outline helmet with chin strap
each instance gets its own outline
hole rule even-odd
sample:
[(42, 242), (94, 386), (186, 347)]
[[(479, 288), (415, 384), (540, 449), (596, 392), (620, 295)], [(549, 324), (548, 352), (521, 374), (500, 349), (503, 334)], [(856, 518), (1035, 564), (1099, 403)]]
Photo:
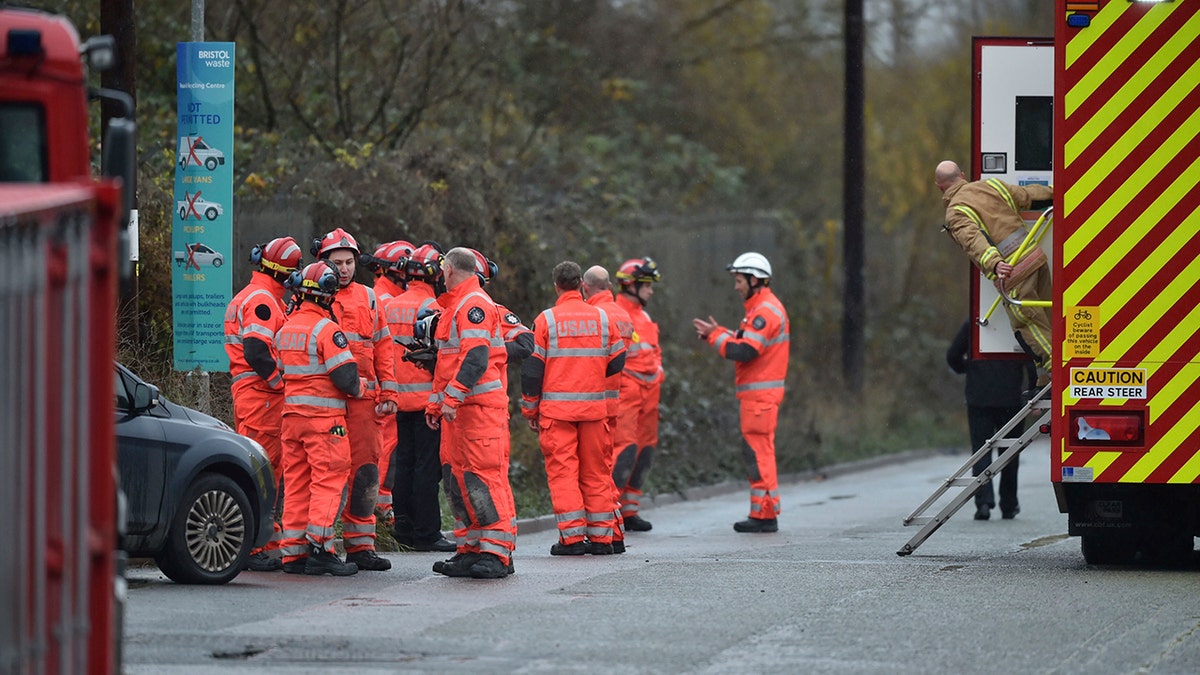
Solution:
[(770, 264), (766, 257), (759, 253), (755, 252), (747, 252), (740, 255), (729, 265), (725, 268), (732, 273), (737, 273), (746, 274), (762, 280), (769, 280), (772, 275), (772, 269)]
[(354, 237), (341, 228), (336, 228), (320, 239), (314, 239), (311, 249), (312, 254), (321, 259), (327, 258), (332, 251), (340, 249), (348, 249), (354, 252), (356, 260), (360, 255), (360, 249)]
[(296, 271), (292, 273), (285, 285), (300, 297), (312, 300), (323, 306), (328, 306), (340, 287), (339, 275), (335, 267), (327, 261), (321, 260), (308, 265), (301, 271)]
[(296, 241), (291, 236), (274, 239), (265, 244), (255, 245), (251, 250), (249, 261), (253, 264), (257, 264), (262, 272), (269, 274), (280, 281), (285, 281), (295, 271), (299, 269), (302, 258), (302, 252)]
[(637, 283), (648, 283), (661, 281), (661, 275), (655, 261), (649, 256), (627, 260), (619, 267), (615, 276), (622, 288), (629, 287)]

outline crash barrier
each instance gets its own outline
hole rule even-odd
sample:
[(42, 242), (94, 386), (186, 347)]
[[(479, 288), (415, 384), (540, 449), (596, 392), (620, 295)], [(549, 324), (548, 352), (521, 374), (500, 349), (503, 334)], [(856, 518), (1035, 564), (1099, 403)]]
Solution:
[(0, 185), (0, 352), (7, 362), (0, 383), (0, 514), (0, 638), (0, 673), (115, 673), (117, 651), (116, 590), (117, 506), (115, 482), (115, 437), (113, 412), (117, 254), (114, 210), (118, 197), (117, 190), (93, 185), (9, 185)]

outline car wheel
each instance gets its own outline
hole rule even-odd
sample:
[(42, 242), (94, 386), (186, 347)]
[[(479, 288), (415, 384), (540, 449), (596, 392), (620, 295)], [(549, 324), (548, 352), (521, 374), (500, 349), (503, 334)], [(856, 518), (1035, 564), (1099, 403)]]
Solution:
[(228, 582), (243, 569), (249, 554), (255, 525), (248, 498), (234, 480), (220, 474), (206, 473), (200, 475), (186, 490), (173, 518), (164, 549), (154, 557), (160, 569), (172, 581), (187, 584), (222, 584)]
[(218, 257), (213, 259), (212, 264), (213, 266), (218, 268), (222, 266), (223, 264), (223, 258)]
[(216, 169), (217, 165), (217, 161), (215, 157), (210, 157), (205, 160), (205, 166), (207, 170), (212, 171)]
[(209, 207), (211, 208), (206, 209), (205, 214), (208, 220), (213, 221), (218, 217), (218, 212), (215, 208)]
[(179, 211), (180, 216), (181, 220), (186, 220), (187, 215), (187, 211), (186, 207), (181, 207)]

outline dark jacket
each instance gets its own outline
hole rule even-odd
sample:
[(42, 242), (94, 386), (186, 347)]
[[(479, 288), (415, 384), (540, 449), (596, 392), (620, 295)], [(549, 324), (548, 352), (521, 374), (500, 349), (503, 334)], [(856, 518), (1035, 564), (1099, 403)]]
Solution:
[(965, 394), (967, 406), (992, 407), (1020, 407), (1024, 403), (1021, 397), (1023, 390), (1036, 382), (1036, 372), (1032, 360), (1024, 357), (1017, 359), (971, 359), (971, 325), (969, 321), (963, 324), (946, 352), (946, 360), (951, 369), (958, 374), (966, 374)]

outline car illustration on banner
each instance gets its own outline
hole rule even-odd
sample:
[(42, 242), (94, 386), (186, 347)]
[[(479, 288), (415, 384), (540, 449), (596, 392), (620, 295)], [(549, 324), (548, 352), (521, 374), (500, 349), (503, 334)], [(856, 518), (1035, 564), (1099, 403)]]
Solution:
[(203, 265), (210, 265), (214, 267), (221, 267), (224, 263), (224, 255), (208, 246), (198, 242), (185, 245), (185, 250), (173, 252), (176, 266), (199, 268)]
[(193, 196), (185, 193), (185, 200), (177, 201), (177, 208), (181, 220), (186, 220), (190, 217), (199, 220), (206, 218), (211, 222), (223, 213), (223, 207), (220, 203), (207, 201), (201, 198), (199, 193)]
[(178, 164), (182, 170), (192, 166), (198, 167), (202, 166), (209, 171), (213, 171), (220, 165), (224, 165), (226, 160), (223, 152), (211, 146), (200, 135), (187, 135), (179, 138), (178, 157)]

